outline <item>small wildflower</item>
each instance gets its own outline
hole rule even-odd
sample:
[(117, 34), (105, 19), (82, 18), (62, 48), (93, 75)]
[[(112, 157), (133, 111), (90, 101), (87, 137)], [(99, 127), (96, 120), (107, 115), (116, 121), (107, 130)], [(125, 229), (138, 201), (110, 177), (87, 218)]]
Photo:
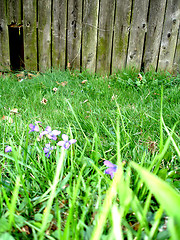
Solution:
[(28, 132), (30, 133), (31, 132), (35, 132), (33, 131), (39, 132), (39, 128), (37, 124), (36, 126), (37, 123), (42, 123), (40, 121), (36, 121), (35, 124), (36, 125), (30, 124), (29, 123), (29, 127), (32, 129)]
[(53, 146), (51, 148), (50, 143), (49, 143), (45, 145), (44, 149), (43, 149), (46, 157), (49, 158), (51, 154), (51, 151), (56, 148)]
[(12, 152), (12, 148), (10, 146), (6, 146), (5, 150), (6, 154), (8, 152)]
[(109, 161), (105, 160), (107, 161), (104, 161), (104, 166), (105, 164), (108, 168), (109, 166), (109, 168), (105, 170), (105, 174), (109, 174), (111, 176), (111, 180), (114, 176), (114, 174), (117, 170), (117, 165), (114, 164)]
[(55, 87), (52, 89), (54, 92), (55, 94), (58, 89), (58, 88)]
[(42, 132), (39, 137), (40, 139), (43, 135), (47, 135), (48, 138), (56, 141), (57, 139), (57, 137), (55, 137), (61, 133), (61, 131), (55, 130), (52, 131), (50, 126), (47, 126), (45, 130), (45, 131)]
[(61, 146), (65, 148), (63, 149), (68, 149), (72, 143), (73, 145), (77, 140), (74, 139), (68, 140), (68, 136), (66, 134), (62, 134), (62, 137), (63, 141), (60, 141), (56, 144), (59, 146)]

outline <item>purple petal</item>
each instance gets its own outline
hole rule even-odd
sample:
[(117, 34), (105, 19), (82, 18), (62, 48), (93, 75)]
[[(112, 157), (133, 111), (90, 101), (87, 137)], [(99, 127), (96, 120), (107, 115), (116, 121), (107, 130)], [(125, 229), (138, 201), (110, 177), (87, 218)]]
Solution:
[(73, 139), (72, 139), (68, 142), (71, 144), (73, 144), (77, 142), (77, 140)]
[(47, 126), (45, 130), (46, 131), (49, 133), (51, 132), (51, 127), (49, 126)]
[(29, 124), (29, 126), (31, 129), (35, 127), (34, 126), (33, 124)]
[(43, 131), (39, 136), (40, 139), (43, 135), (48, 134), (48, 132), (47, 131)]
[(104, 165), (105, 165), (112, 168), (114, 167), (118, 167), (116, 165), (107, 160), (104, 161)]
[(60, 141), (56, 144), (59, 146), (64, 146), (65, 145), (65, 141)]
[(38, 121), (35, 121), (35, 124), (39, 123), (43, 123), (42, 122)]
[(66, 143), (68, 140), (68, 136), (66, 134), (62, 134), (62, 138)]
[(34, 131), (37, 131), (38, 133), (39, 129), (39, 128), (36, 124), (34, 127)]
[(54, 130), (49, 134), (55, 135), (59, 135), (61, 132), (62, 131)]
[(8, 152), (12, 152), (12, 148), (10, 146), (6, 146), (5, 150), (6, 154)]
[(105, 170), (105, 174), (109, 174), (111, 176), (111, 180), (114, 176), (114, 172), (116, 172), (116, 169), (110, 168), (109, 168)]

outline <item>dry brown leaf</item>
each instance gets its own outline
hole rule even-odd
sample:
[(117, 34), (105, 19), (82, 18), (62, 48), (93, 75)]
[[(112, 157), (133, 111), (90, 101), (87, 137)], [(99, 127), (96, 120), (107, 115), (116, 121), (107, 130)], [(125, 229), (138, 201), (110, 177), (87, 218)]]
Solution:
[(83, 84), (84, 84), (88, 81), (86, 80), (84, 80), (80, 83)]
[(42, 101), (40, 102), (45, 105), (46, 105), (48, 100), (43, 97)]
[(15, 109), (10, 110), (10, 114), (11, 113), (17, 114), (18, 113), (18, 109), (17, 108), (13, 108)]
[(141, 74), (139, 72), (138, 77), (138, 78), (141, 82), (142, 81), (142, 77), (143, 78)]
[(21, 229), (21, 232), (24, 232), (29, 235), (30, 233), (29, 227), (26, 225), (27, 226), (23, 226)]
[(25, 77), (25, 73), (23, 72), (21, 72), (15, 75), (19, 78), (24, 78)]
[(67, 67), (70, 71), (71, 66), (70, 62), (67, 63)]
[(7, 123), (13, 123), (13, 119), (11, 117), (3, 115), (4, 116), (0, 119), (7, 121), (9, 122)]
[(67, 81), (63, 81), (65, 82), (61, 82), (60, 85), (64, 87), (65, 86), (67, 85)]

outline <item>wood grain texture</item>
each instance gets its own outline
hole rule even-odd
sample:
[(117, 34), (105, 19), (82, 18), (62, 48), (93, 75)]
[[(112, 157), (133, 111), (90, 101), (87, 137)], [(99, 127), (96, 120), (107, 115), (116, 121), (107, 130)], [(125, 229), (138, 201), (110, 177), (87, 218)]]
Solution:
[(133, 10), (131, 22), (130, 32), (130, 36), (128, 50), (127, 63), (127, 67), (135, 67), (135, 68), (140, 70), (142, 61), (144, 42), (145, 38), (145, 34), (147, 30), (147, 17), (149, 0), (134, 0), (133, 3)]
[(17, 25), (22, 23), (21, 18), (21, 0), (8, 0), (7, 3), (7, 17), (8, 25), (13, 24), (11, 23), (16, 23)]
[(43, 72), (46, 70), (51, 68), (51, 0), (41, 0), (39, 1), (38, 2), (38, 42), (39, 62), (39, 70)]
[(180, 27), (179, 30), (178, 36), (176, 49), (174, 61), (173, 68), (173, 70), (176, 74), (177, 72), (180, 73)]
[(60, 68), (61, 70), (65, 69), (65, 68), (66, 62), (65, 64), (66, 56), (66, 31), (67, 11), (67, 0), (63, 0), (59, 1), (60, 0), (54, 0), (53, 2), (52, 21), (52, 67), (55, 68)]
[(112, 72), (116, 72), (118, 70), (125, 68), (126, 64), (127, 53), (128, 47), (128, 39), (130, 26), (130, 22), (131, 10), (132, 0), (117, 0), (116, 7), (114, 33), (113, 49), (112, 64)]
[(159, 59), (158, 66), (158, 70), (167, 70), (171, 72), (173, 69), (173, 63), (175, 52), (175, 50), (177, 42), (178, 30), (180, 22), (180, 1), (178, 0), (168, 0), (167, 4), (165, 20), (163, 29), (163, 33), (161, 43)]
[(0, 0), (0, 71), (5, 71), (10, 69), (9, 51), (9, 44), (8, 29), (8, 25), (6, 13), (6, 1), (4, 0)]
[(80, 71), (80, 66), (81, 46), (81, 41), (82, 21), (82, 0), (68, 0), (68, 27), (67, 32), (68, 30), (67, 39), (67, 63), (71, 63), (70, 64), (71, 69), (79, 69)]
[(161, 38), (163, 26), (164, 16), (165, 12), (166, 0), (154, 0), (150, 2), (149, 17), (148, 22), (147, 33), (145, 46), (143, 62), (144, 64), (144, 70), (147, 71), (151, 69), (155, 71), (157, 67), (159, 50)]
[(27, 70), (31, 70), (36, 71), (37, 69), (37, 34), (36, 27), (37, 21), (36, 16), (37, 12), (36, 5), (36, 0), (30, 0), (32, 1), (26, 0), (24, 0), (23, 3), (23, 13), (24, 31), (24, 55), (25, 67)]
[(82, 36), (82, 69), (87, 69), (91, 72), (93, 73), (95, 72), (96, 64), (96, 56), (97, 36), (98, 20), (99, 4), (99, 0), (84, 0), (83, 16), (83, 20), (82, 27), (83, 25)]
[(105, 0), (100, 2), (99, 20), (98, 33), (97, 53), (96, 73), (100, 73), (109, 74), (110, 72), (111, 61), (112, 47), (112, 41), (114, 20), (115, 2), (114, 0)]

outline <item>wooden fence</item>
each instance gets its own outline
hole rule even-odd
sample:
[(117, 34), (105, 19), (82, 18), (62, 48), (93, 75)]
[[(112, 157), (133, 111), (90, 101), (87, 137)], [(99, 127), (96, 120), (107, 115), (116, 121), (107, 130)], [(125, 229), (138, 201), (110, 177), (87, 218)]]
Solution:
[[(26, 68), (24, 69), (36, 71), (36, 70), (43, 71), (50, 68), (56, 68), (65, 69), (67, 66), (73, 69), (88, 69), (92, 72), (102, 73), (107, 74), (115, 72), (119, 69), (132, 66), (138, 69), (143, 69), (146, 71), (150, 69), (171, 71), (176, 70), (180, 71), (180, 0), (0, 0), (0, 70), (3, 71), (13, 68), (13, 56), (17, 62), (17, 54), (21, 59), (20, 65)], [(12, 35), (12, 28), (18, 29), (15, 34), (21, 36), (21, 40), (15, 41), (15, 35)]]

